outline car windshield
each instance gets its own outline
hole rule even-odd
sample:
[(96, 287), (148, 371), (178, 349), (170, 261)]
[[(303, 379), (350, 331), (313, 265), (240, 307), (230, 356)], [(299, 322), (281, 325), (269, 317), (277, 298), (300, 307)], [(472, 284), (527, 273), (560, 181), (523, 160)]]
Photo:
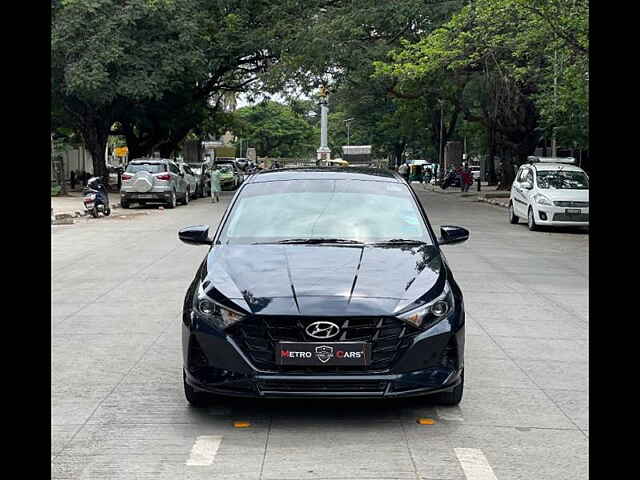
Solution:
[(589, 183), (588, 178), (584, 172), (578, 171), (554, 170), (539, 170), (537, 173), (537, 183), (539, 188), (544, 189), (589, 189)]
[(220, 165), (219, 168), (220, 173), (224, 174), (233, 173), (233, 170), (231, 166), (225, 165)]
[(388, 182), (352, 180), (296, 180), (248, 184), (241, 191), (220, 236), (219, 243), (227, 244), (270, 243), (307, 240), (312, 243), (313, 239), (328, 239), (367, 243), (393, 241), (421, 242), (433, 245), (424, 221), (413, 198), (405, 185)]
[(131, 173), (136, 173), (142, 171), (146, 171), (150, 173), (160, 173), (166, 171), (165, 165), (157, 163), (130, 163), (127, 167), (126, 172)]

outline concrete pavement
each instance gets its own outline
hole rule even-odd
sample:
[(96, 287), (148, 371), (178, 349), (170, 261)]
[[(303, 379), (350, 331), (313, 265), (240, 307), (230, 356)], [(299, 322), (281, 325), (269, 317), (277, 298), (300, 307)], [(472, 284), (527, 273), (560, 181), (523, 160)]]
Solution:
[[(201, 199), (172, 210), (156, 210), (118, 222), (105, 219), (52, 228), (52, 479), (384, 479), (475, 480), (490, 472), (498, 479), (588, 479), (588, 236), (583, 232), (530, 232), (525, 225), (509, 225), (505, 211), (476, 201), (475, 197), (441, 195), (416, 188), (435, 229), (444, 224), (463, 225), (472, 232), (467, 243), (442, 247), (464, 294), (467, 319), (465, 394), (459, 407), (440, 408), (417, 400), (387, 401), (276, 401), (230, 400), (203, 410), (188, 408), (182, 392), (179, 317), (184, 294), (207, 250), (179, 243), (176, 230), (187, 225), (209, 223), (215, 228), (232, 193), (224, 192), (222, 205)], [(236, 419), (250, 422), (249, 428), (234, 428)], [(418, 417), (431, 418), (435, 424), (418, 425)], [(194, 466), (189, 458), (200, 453), (202, 464)], [(197, 445), (218, 445), (199, 452)]]

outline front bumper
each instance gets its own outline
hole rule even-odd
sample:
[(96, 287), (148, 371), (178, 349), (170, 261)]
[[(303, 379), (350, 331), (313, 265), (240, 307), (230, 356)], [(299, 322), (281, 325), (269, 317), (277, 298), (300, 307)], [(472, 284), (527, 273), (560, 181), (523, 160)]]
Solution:
[(447, 318), (416, 336), (411, 346), (386, 370), (353, 372), (349, 371), (323, 371), (321, 367), (302, 372), (270, 371), (257, 368), (231, 337), (201, 322), (193, 321), (189, 325), (183, 324), (183, 356), (186, 381), (193, 389), (228, 396), (288, 398), (294, 397), (369, 398), (389, 398), (414, 396), (449, 391), (459, 384), (464, 365), (464, 311), (451, 319)]
[(577, 208), (574, 210), (580, 210), (580, 214), (566, 214), (567, 207), (561, 207), (537, 204), (533, 206), (533, 208), (536, 224), (543, 226), (570, 227), (582, 227), (589, 226), (589, 208)]

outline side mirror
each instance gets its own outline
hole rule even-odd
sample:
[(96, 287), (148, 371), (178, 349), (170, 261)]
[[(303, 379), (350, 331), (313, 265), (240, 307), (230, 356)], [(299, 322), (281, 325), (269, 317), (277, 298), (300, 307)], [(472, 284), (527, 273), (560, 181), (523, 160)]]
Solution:
[(192, 226), (181, 229), (178, 233), (178, 238), (183, 242), (187, 244), (194, 245), (212, 245), (212, 240), (208, 237), (209, 229), (209, 225), (198, 225), (196, 226)]
[(463, 227), (444, 225), (446, 226), (441, 226), (440, 233), (441, 231), (441, 238), (437, 240), (439, 244), (446, 244), (459, 243), (465, 241), (469, 238), (469, 231)]

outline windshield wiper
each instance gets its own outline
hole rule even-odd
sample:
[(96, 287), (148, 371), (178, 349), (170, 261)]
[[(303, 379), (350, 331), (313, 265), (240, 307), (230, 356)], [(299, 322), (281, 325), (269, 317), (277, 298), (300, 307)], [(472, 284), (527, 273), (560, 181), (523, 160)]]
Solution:
[(407, 239), (392, 239), (388, 240), (371, 243), (371, 245), (385, 245), (389, 244), (408, 245), (423, 245), (427, 243), (423, 241), (422, 241)]
[(265, 244), (269, 243), (284, 244), (322, 244), (326, 243), (343, 244), (355, 244), (362, 245), (362, 242), (357, 241), (353, 240), (334, 238), (295, 238), (291, 239), (286, 239), (278, 241), (272, 242), (258, 242), (255, 244)]

